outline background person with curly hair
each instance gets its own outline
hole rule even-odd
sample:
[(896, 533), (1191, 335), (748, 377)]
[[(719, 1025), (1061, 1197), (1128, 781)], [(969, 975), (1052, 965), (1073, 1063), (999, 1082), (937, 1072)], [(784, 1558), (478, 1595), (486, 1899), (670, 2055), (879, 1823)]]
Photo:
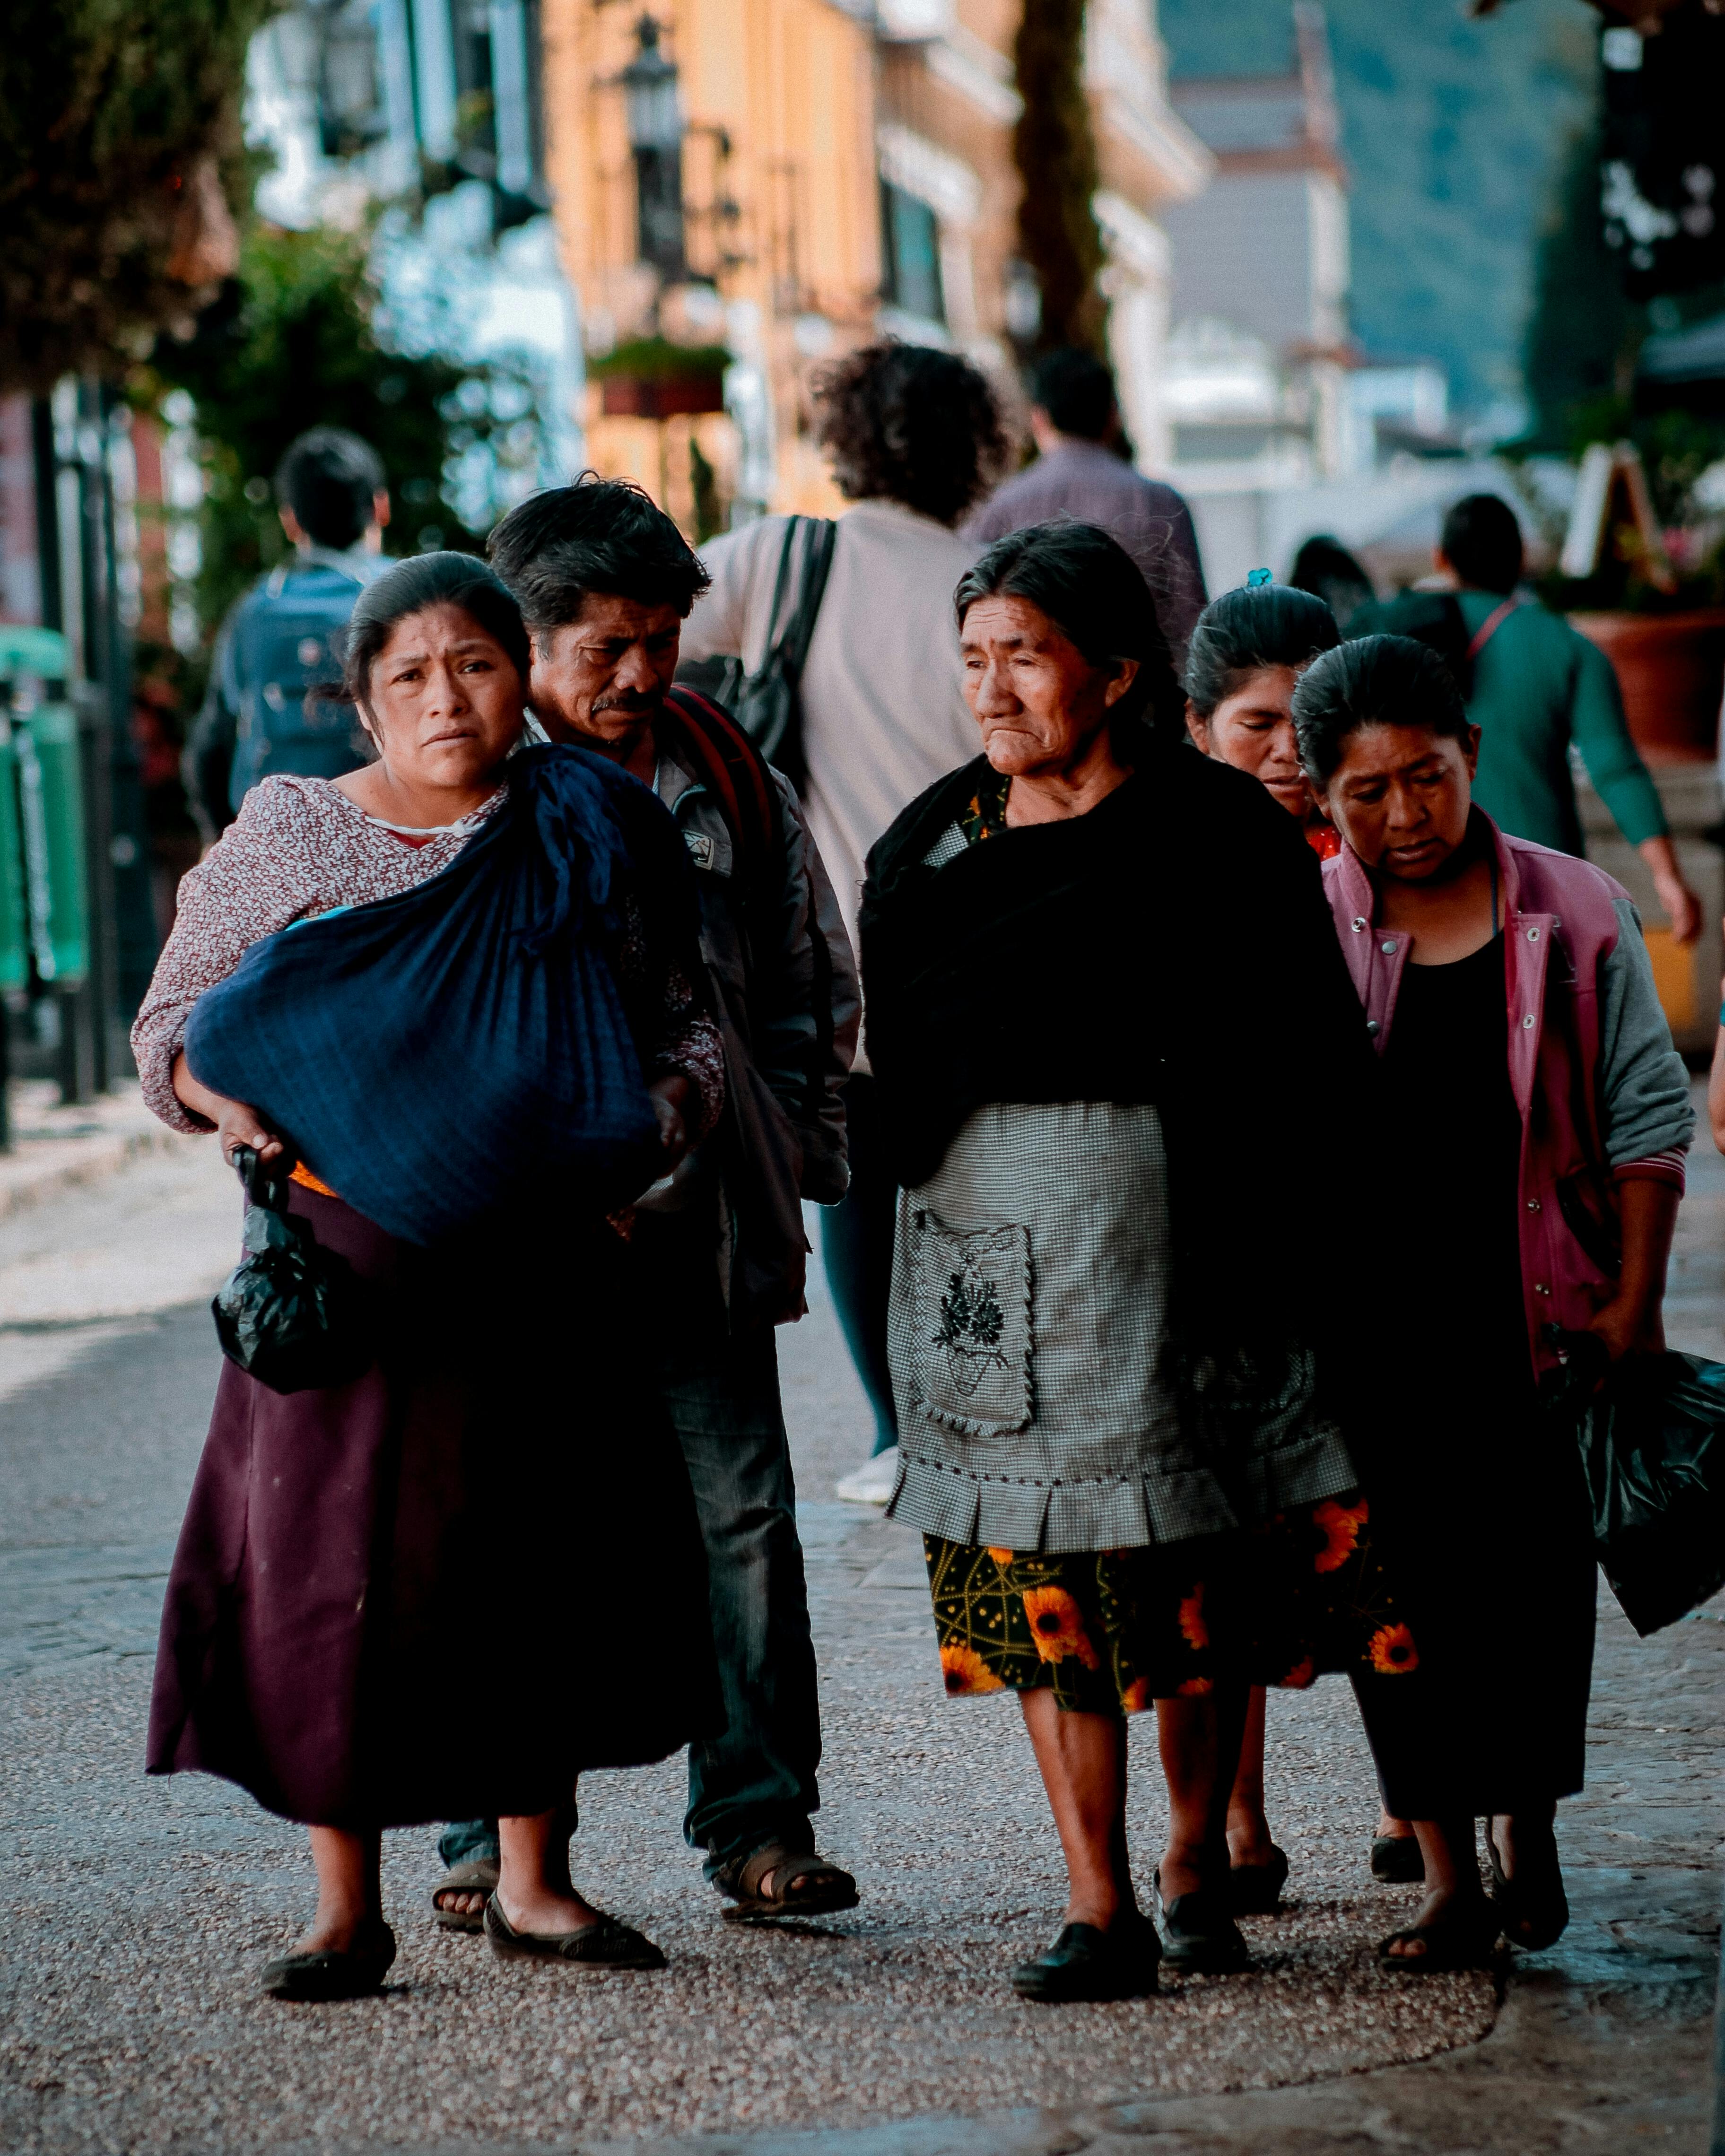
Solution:
[[(839, 521), (833, 557), (802, 680), (804, 810), (853, 941), (868, 849), (911, 801), (974, 752), (974, 727), (964, 701), (949, 595), (978, 552), (952, 528), (999, 475), (1009, 447), (997, 397), (983, 374), (952, 353), (887, 341), (855, 351), (823, 371), (815, 382), (818, 434), (851, 506)], [(848, 1342), (876, 1417), (875, 1458), (860, 1476), (846, 1477), (840, 1493), (884, 1503), (891, 1492), (896, 1438), (886, 1346), (896, 1188), (880, 1166), (873, 1087), (864, 1054), (845, 1089), (851, 1181), (844, 1202), (823, 1212), (823, 1257)], [(791, 519), (770, 516), (712, 542), (702, 553), (712, 585), (696, 603), (682, 633), (682, 658), (737, 657), (754, 673), (783, 634), (797, 601), (796, 578), (781, 591), (779, 572)]]

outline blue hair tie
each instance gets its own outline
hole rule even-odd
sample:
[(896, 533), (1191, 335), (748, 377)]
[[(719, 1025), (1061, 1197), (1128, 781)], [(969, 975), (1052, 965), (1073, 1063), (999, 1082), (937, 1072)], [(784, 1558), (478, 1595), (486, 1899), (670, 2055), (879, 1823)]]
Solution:
[(1273, 572), (1269, 567), (1260, 567), (1250, 572), (1246, 579), (1246, 588), (1250, 589), (1269, 585), (1274, 583)]

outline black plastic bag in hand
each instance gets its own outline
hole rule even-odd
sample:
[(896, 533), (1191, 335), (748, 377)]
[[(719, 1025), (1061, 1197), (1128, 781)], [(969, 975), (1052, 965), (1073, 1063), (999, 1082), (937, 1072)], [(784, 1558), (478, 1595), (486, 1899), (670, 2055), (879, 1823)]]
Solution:
[(1586, 1335), (1569, 1337), (1570, 1363), (1546, 1389), (1552, 1411), (1574, 1422), (1587, 1485), (1595, 1554), (1625, 1614), (1642, 1637), (1677, 1620), (1725, 1586), (1725, 1364), (1676, 1353), (1635, 1356), (1607, 1368), (1602, 1344)]
[(363, 1373), (376, 1358), (376, 1323), (372, 1293), (342, 1256), (316, 1244), (309, 1223), (288, 1214), (285, 1178), (263, 1167), (254, 1149), (240, 1147), (232, 1155), (249, 1200), (243, 1229), (245, 1257), (218, 1291), (211, 1305), (223, 1352), (242, 1370), (279, 1394), (341, 1385)]

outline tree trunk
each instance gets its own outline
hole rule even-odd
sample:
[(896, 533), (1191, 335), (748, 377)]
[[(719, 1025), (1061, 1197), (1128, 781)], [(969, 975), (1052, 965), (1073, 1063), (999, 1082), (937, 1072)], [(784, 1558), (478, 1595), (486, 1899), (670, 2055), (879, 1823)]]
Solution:
[(1106, 256), (1091, 201), (1099, 184), (1097, 158), (1084, 80), (1085, 0), (1025, 0), (1014, 49), (1015, 74), (1024, 108), (1014, 131), (1014, 156), (1024, 188), (1018, 216), (1020, 251), (1039, 282), (1041, 317), (1034, 341), (1039, 351), (1071, 346), (1106, 357), (1106, 303), (1097, 284)]

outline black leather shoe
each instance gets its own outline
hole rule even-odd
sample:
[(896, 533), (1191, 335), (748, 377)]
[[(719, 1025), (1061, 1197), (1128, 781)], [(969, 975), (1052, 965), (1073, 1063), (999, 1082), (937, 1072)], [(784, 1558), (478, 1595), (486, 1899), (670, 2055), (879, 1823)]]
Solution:
[(1014, 1992), (1024, 1999), (1045, 2003), (1106, 2002), (1151, 1995), (1157, 1991), (1161, 1952), (1153, 1926), (1138, 1913), (1122, 1917), (1106, 1930), (1083, 1922), (1067, 1924), (1044, 1953), (1013, 1969), (1011, 1981)]
[(381, 1919), (359, 1931), (347, 1950), (291, 1953), (268, 1962), (262, 1974), (261, 1988), (266, 1995), (292, 2003), (326, 2003), (376, 1994), (396, 1956), (397, 1944), (393, 1933)]
[(1158, 1871), (1157, 1892), (1160, 1909), (1163, 1954), (1170, 1966), (1183, 1973), (1221, 1974), (1236, 1973), (1250, 1966), (1250, 1953), (1221, 1892), (1209, 1887), (1168, 1899), (1162, 1895)]
[(1286, 1852), (1272, 1844), (1271, 1859), (1265, 1864), (1230, 1865), (1228, 1880), (1228, 1903), (1233, 1915), (1277, 1914), (1281, 1908), (1281, 1895), (1289, 1875), (1290, 1863)]
[(1423, 1853), (1416, 1836), (1380, 1835), (1373, 1839), (1371, 1849), (1370, 1867), (1373, 1876), (1381, 1883), (1397, 1885), (1423, 1883), (1425, 1876)]
[(601, 1912), (594, 1922), (572, 1933), (543, 1935), (516, 1931), (504, 1914), (498, 1895), (493, 1893), (484, 1912), (485, 1930), (494, 1953), (501, 1958), (550, 1959), (585, 1967), (643, 1971), (664, 1969), (666, 1960), (661, 1950), (639, 1932)]

